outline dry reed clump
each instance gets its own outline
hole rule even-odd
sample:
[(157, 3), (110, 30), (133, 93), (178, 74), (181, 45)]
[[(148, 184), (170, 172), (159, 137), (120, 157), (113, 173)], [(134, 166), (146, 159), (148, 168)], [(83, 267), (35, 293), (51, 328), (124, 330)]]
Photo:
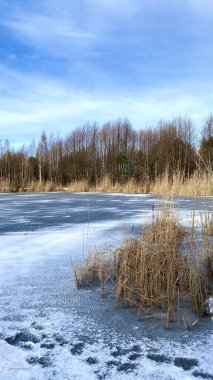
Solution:
[(113, 193), (148, 193), (150, 192), (155, 194), (171, 196), (197, 196), (202, 195), (204, 196), (213, 195), (213, 177), (211, 172), (195, 172), (192, 176), (185, 178), (184, 173), (179, 171), (170, 176), (166, 171), (164, 175), (158, 178), (154, 182), (148, 179), (141, 181), (137, 181), (133, 178), (129, 178), (128, 180), (120, 182), (121, 181), (114, 181), (107, 175), (98, 181), (97, 181), (96, 185), (90, 186), (87, 180), (75, 181), (69, 184), (66, 188), (67, 191), (75, 192), (76, 191), (85, 191)]
[(112, 277), (113, 269), (114, 264), (112, 260), (112, 254), (110, 250), (106, 250), (99, 252), (93, 252), (89, 251), (86, 256), (85, 260), (84, 265), (74, 266), (72, 263), (73, 270), (73, 274), (75, 283), (78, 288), (90, 285), (96, 281), (98, 281), (100, 288), (100, 292), (101, 296), (105, 297), (105, 286), (107, 281), (109, 280), (113, 281)]
[(213, 288), (213, 213), (205, 213), (205, 214), (202, 219), (202, 239), (203, 245), (202, 250), (204, 251), (205, 255), (204, 263), (206, 272), (207, 274), (208, 281), (210, 282), (212, 290)]
[(96, 185), (89, 187), (89, 191), (95, 192), (116, 193), (134, 193), (138, 194), (143, 193), (149, 193), (150, 189), (150, 185), (148, 181), (137, 181), (133, 178), (129, 178), (128, 180), (122, 181), (113, 181), (109, 175), (105, 175), (103, 178), (98, 181)]
[(183, 271), (183, 266), (177, 250), (177, 246), (185, 232), (168, 209), (164, 209), (162, 212), (152, 224), (144, 229), (140, 238), (130, 239), (124, 242), (123, 246), (116, 251), (116, 301), (117, 305), (121, 301), (128, 307), (137, 307), (139, 312), (145, 309), (153, 310), (160, 308), (166, 311), (164, 323), (167, 327), (173, 316), (175, 307), (178, 301), (180, 280), (180, 270)]
[(210, 237), (213, 237), (213, 219), (211, 218), (208, 222), (206, 230), (207, 231), (207, 235)]
[[(169, 207), (165, 206), (153, 220), (152, 224), (144, 228), (140, 237), (126, 239), (122, 245), (111, 254), (105, 252), (93, 254), (90, 252), (87, 256), (84, 265), (73, 269), (75, 281), (78, 287), (84, 284), (92, 284), (95, 279), (99, 281), (102, 295), (104, 295), (106, 282), (110, 279), (115, 282), (115, 295), (116, 305), (121, 303), (127, 307), (138, 309), (138, 319), (143, 311), (146, 316), (161, 316), (164, 327), (168, 328), (172, 320), (180, 321), (181, 315), (185, 326), (188, 330), (197, 323), (198, 319), (191, 321), (184, 309), (187, 304), (190, 306), (191, 310), (199, 316), (202, 316), (209, 312), (207, 302), (212, 293), (213, 273), (213, 242), (207, 233), (206, 224), (202, 223), (202, 242), (197, 245), (194, 221), (190, 233), (186, 233)], [(189, 244), (184, 244), (185, 236)]]
[(94, 185), (90, 184), (88, 179), (78, 180), (71, 182), (65, 186), (56, 183), (52, 181), (32, 181), (26, 185), (19, 186), (19, 189), (8, 181), (2, 181), (0, 184), (0, 192), (10, 192), (15, 190), (34, 192), (32, 191), (40, 192), (57, 191), (80, 192), (86, 192), (90, 191), (94, 192), (119, 193), (121, 192), (126, 193), (151, 193), (170, 196), (197, 196), (201, 195), (205, 196), (209, 196), (213, 195), (213, 175), (211, 171), (205, 172), (198, 171), (189, 177), (185, 177), (184, 173), (180, 172), (176, 172), (170, 177), (167, 171), (160, 177), (153, 181), (147, 178), (139, 181), (133, 178), (129, 178), (128, 180), (117, 181), (113, 181), (109, 175), (105, 176)]
[(5, 193), (12, 191), (10, 190), (11, 188), (10, 182), (6, 180), (2, 181), (0, 183), (0, 192)]
[(21, 191), (34, 192), (53, 192), (51, 191), (61, 190), (57, 184), (51, 181), (41, 181), (43, 182), (37, 181), (31, 181), (31, 182), (27, 184), (25, 188), (20, 189)]
[(88, 192), (89, 190), (89, 185), (87, 180), (81, 180), (77, 181), (78, 180), (71, 182), (64, 188), (65, 191), (72, 192)]
[(179, 171), (175, 173), (170, 177), (167, 171), (162, 176), (158, 178), (150, 184), (151, 192), (161, 195), (182, 196), (198, 196), (202, 195), (205, 196), (209, 196), (213, 195), (213, 176), (212, 172), (201, 171), (197, 171), (189, 177), (185, 177), (183, 173)]

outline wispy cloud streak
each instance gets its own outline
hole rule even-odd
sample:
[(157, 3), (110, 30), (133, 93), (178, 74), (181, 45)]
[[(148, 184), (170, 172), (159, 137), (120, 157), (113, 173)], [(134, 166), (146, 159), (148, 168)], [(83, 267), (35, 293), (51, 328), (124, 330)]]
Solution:
[(55, 133), (59, 132), (66, 133), (73, 128), (84, 124), (87, 120), (103, 122), (109, 119), (115, 119), (119, 117), (128, 117), (136, 127), (144, 126), (153, 123), (162, 118), (167, 119), (181, 114), (191, 115), (196, 121), (210, 111), (213, 98), (197, 93), (192, 93), (185, 87), (174, 88), (166, 87), (152, 89), (150, 90), (132, 93), (116, 91), (113, 95), (110, 93), (102, 93), (98, 91), (82, 91), (70, 86), (63, 82), (54, 81), (44, 77), (32, 77), (11, 72), (1, 68), (0, 73), (4, 73), (4, 85), (10, 89), (4, 96), (0, 95), (0, 129), (5, 138), (19, 139), (29, 132), (29, 127), (31, 131), (32, 129), (35, 136), (39, 136), (43, 129)]
[(0, 32), (2, 37), (0, 55), (0, 138), (11, 137), (15, 140), (36, 136), (44, 129), (48, 131), (65, 133), (72, 128), (81, 125), (88, 120), (103, 121), (120, 117), (128, 117), (134, 125), (139, 127), (163, 118), (170, 118), (179, 114), (190, 115), (198, 122), (203, 116), (212, 111), (213, 91), (213, 74), (212, 70), (213, 60), (212, 42), (213, 32), (210, 21), (213, 14), (213, 2), (209, 0), (162, 0), (151, 0), (145, 3), (140, 0), (66, 0), (28, 1), (2, 0), (0, 4), (1, 19), (0, 24)]

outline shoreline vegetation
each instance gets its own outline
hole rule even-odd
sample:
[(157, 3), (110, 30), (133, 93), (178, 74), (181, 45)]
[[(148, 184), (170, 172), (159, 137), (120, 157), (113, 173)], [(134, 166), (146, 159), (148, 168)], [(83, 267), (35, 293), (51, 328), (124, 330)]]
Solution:
[(35, 142), (17, 149), (12, 148), (8, 140), (0, 143), (0, 192), (19, 191), (27, 191), (31, 192), (42, 191), (59, 191), (82, 192), (86, 191), (103, 192), (150, 193), (162, 195), (213, 195), (213, 113), (205, 119), (200, 127), (200, 133), (199, 137), (191, 118), (181, 117), (168, 121), (160, 121), (153, 126), (139, 129), (134, 128), (127, 119), (120, 119), (100, 125), (96, 123), (88, 123), (74, 130), (65, 137), (42, 134), (39, 141)]
[(152, 181), (136, 181), (133, 177), (124, 182), (114, 181), (108, 176), (106, 176), (95, 185), (91, 185), (88, 180), (74, 181), (65, 186), (51, 181), (33, 181), (18, 187), (6, 181), (0, 182), (0, 193), (19, 192), (55, 192), (59, 191), (74, 192), (88, 192), (123, 193), (147, 194), (151, 193), (164, 196), (213, 196), (213, 173), (205, 171), (200, 172), (196, 171), (189, 177), (185, 177), (183, 173), (177, 172), (170, 176), (167, 171), (160, 177)]
[(100, 251), (88, 251), (79, 265), (71, 262), (74, 280), (77, 288), (88, 286), (94, 286), (99, 289), (101, 298), (106, 298), (110, 295), (114, 297), (116, 307), (124, 307), (134, 310), (138, 320), (149, 318), (157, 320), (166, 329), (173, 327), (177, 324), (189, 330), (195, 327), (199, 322), (200, 318), (207, 316), (212, 317), (213, 285), (213, 213), (205, 213), (200, 216), (199, 229), (197, 224), (198, 220), (193, 216), (191, 224), (187, 229), (183, 228), (180, 223), (171, 203), (165, 201), (160, 209), (153, 212), (151, 224), (144, 226), (139, 237), (130, 236), (124, 240), (121, 246), (114, 250), (107, 248)]

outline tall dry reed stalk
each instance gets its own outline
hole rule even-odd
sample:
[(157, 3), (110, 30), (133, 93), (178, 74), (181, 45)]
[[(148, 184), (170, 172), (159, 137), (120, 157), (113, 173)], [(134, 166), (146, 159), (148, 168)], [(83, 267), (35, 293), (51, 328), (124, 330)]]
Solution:
[(47, 182), (41, 181), (43, 182), (37, 181), (33, 181), (29, 183), (28, 183), (24, 189), (20, 189), (23, 191), (24, 190), (30, 192), (50, 192), (58, 190), (60, 190), (60, 188), (58, 185), (51, 181), (45, 181)]
[[(86, 192), (90, 191), (92, 192), (121, 193), (119, 192), (128, 193), (153, 193), (158, 195), (177, 196), (209, 196), (213, 195), (213, 176), (212, 172), (206, 172), (197, 171), (192, 176), (185, 178), (184, 174), (180, 172), (176, 172), (170, 177), (166, 171), (163, 176), (162, 176), (153, 181), (147, 179), (142, 181), (137, 181), (133, 178), (131, 178), (126, 181), (121, 182), (112, 180), (109, 176), (105, 176), (95, 185), (90, 185), (87, 179), (77, 181), (77, 180), (70, 183), (65, 186), (49, 181), (44, 182), (33, 181), (24, 186), (23, 186), (16, 190), (22, 191), (37, 192), (59, 191), (78, 192)], [(0, 192), (11, 192), (15, 187), (7, 181), (0, 182)]]
[(210, 172), (204, 172), (196, 171), (193, 175), (187, 178), (180, 172), (176, 172), (170, 177), (167, 172), (161, 177), (152, 182), (150, 186), (151, 192), (161, 195), (180, 196), (209, 196), (213, 195), (213, 174)]
[(100, 292), (103, 297), (105, 293), (105, 286), (108, 280), (113, 281), (113, 270), (114, 264), (112, 258), (112, 252), (109, 250), (105, 250), (100, 252), (94, 252), (88, 251), (86, 256), (84, 265), (81, 264), (77, 266), (72, 264), (74, 279), (75, 283), (78, 288), (82, 286), (91, 285), (97, 279), (100, 286)]
[(66, 191), (71, 192), (88, 192), (89, 190), (89, 185), (87, 180), (83, 180), (79, 181), (74, 181), (68, 184), (65, 188)]
[(106, 281), (114, 279), (115, 286), (115, 297), (116, 305), (122, 304), (129, 308), (134, 308), (138, 310), (138, 318), (142, 312), (156, 315), (159, 310), (163, 310), (163, 324), (167, 329), (174, 318), (178, 320), (181, 314), (186, 328), (191, 328), (198, 320), (191, 322), (184, 309), (185, 305), (189, 304), (193, 312), (200, 316), (204, 315), (209, 312), (207, 301), (212, 294), (213, 254), (213, 242), (208, 232), (210, 219), (205, 216), (202, 222), (202, 242), (197, 242), (194, 219), (192, 222), (191, 231), (186, 232), (181, 226), (171, 207), (166, 205), (153, 216), (152, 224), (143, 228), (141, 236), (137, 238), (130, 238), (125, 240), (121, 247), (115, 250), (112, 256), (99, 253), (94, 255), (90, 253), (86, 258), (86, 262), (78, 269), (74, 268), (74, 276), (77, 285), (87, 284), (99, 279), (101, 290), (105, 289)]
[(0, 182), (0, 192), (5, 193), (9, 192), (10, 190), (11, 192), (11, 186), (9, 181), (5, 180), (1, 181)]

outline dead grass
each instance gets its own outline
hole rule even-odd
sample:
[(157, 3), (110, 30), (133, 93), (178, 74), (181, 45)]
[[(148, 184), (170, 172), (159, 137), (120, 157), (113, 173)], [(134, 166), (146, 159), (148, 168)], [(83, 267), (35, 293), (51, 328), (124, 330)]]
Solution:
[(167, 171), (162, 177), (151, 183), (150, 187), (152, 192), (155, 194), (171, 196), (209, 196), (213, 195), (213, 176), (212, 172), (205, 172), (197, 171), (191, 176), (187, 178), (184, 177), (183, 173), (179, 172), (174, 173), (170, 178)]
[[(127, 181), (122, 182), (116, 181), (115, 182), (111, 180), (110, 176), (106, 176), (102, 179), (94, 186), (90, 185), (87, 179), (79, 181), (73, 181), (65, 186), (49, 181), (45, 182), (33, 181), (25, 185), (18, 189), (19, 191), (40, 192), (58, 191), (79, 192), (85, 192), (92, 191), (90, 192), (123, 193), (141, 193), (145, 194), (150, 192), (158, 195), (177, 196), (209, 196), (213, 195), (213, 176), (212, 172), (195, 172), (191, 177), (187, 178), (184, 177), (183, 173), (179, 172), (174, 173), (171, 178), (166, 171), (166, 173), (154, 181), (147, 180), (141, 181), (137, 181), (133, 178), (131, 178)], [(0, 192), (10, 192), (17, 187), (9, 183), (9, 181), (4, 181), (0, 183)]]
[(0, 192), (5, 193), (9, 192), (10, 190), (11, 192), (11, 186), (9, 181), (5, 180), (3, 181), (1, 181), (0, 184)]
[(73, 272), (74, 280), (77, 287), (78, 288), (85, 286), (91, 285), (95, 281), (97, 280), (100, 286), (100, 293), (103, 297), (105, 293), (105, 286), (108, 280), (113, 281), (114, 263), (112, 259), (112, 253), (109, 249), (100, 252), (98, 251), (96, 252), (88, 251), (84, 261), (84, 265), (80, 264), (79, 266), (74, 266), (71, 261)]
[(35, 192), (50, 192), (58, 190), (62, 190), (62, 188), (59, 188), (59, 186), (53, 182), (51, 181), (41, 182), (37, 181), (33, 181), (29, 183), (28, 183), (25, 188), (20, 189), (20, 191)]
[(74, 181), (68, 184), (64, 189), (65, 190), (69, 192), (88, 192), (89, 190), (89, 185), (87, 180), (84, 180), (80, 181)]
[(127, 238), (122, 245), (111, 254), (101, 253), (94, 254), (90, 252), (86, 257), (85, 263), (78, 268), (73, 269), (74, 276), (77, 287), (87, 284), (91, 284), (95, 281), (99, 281), (102, 296), (104, 292), (106, 283), (109, 279), (115, 283), (115, 299), (116, 305), (122, 304), (126, 307), (136, 309), (139, 319), (142, 313), (145, 317), (160, 315), (158, 310), (162, 310), (161, 317), (164, 327), (168, 328), (173, 320), (180, 322), (180, 317), (182, 317), (185, 327), (190, 330), (197, 322), (198, 318), (191, 321), (184, 308), (188, 304), (193, 312), (199, 317), (208, 314), (207, 300), (212, 295), (213, 265), (213, 244), (208, 232), (208, 224), (205, 218), (202, 222), (202, 241), (197, 244), (197, 239), (194, 220), (190, 231), (186, 232), (179, 223), (170, 206), (165, 205), (153, 218), (152, 224), (143, 228), (140, 238)]
[(149, 191), (149, 183), (144, 181), (145, 182), (137, 182), (134, 178), (130, 178), (129, 180), (122, 183), (118, 181), (113, 182), (109, 176), (105, 176), (96, 186), (91, 188), (90, 191), (98, 192), (115, 193), (148, 193)]

